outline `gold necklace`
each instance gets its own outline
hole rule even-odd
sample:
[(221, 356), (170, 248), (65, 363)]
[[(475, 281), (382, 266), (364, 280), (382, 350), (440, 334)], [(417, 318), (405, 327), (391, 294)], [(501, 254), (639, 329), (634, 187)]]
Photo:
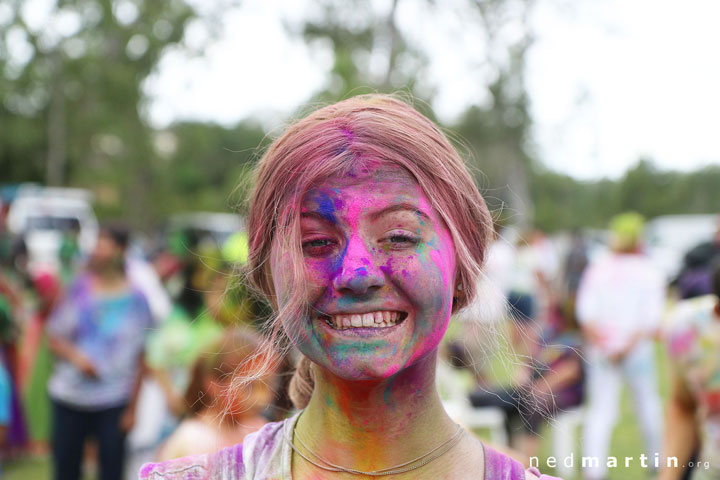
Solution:
[[(297, 434), (295, 428), (299, 419), (299, 417), (293, 425), (292, 430), (289, 437), (287, 434), (285, 425), (283, 428), (283, 435), (285, 440), (294, 452), (302, 458), (317, 467), (326, 471), (341, 472), (357, 475), (378, 476), (383, 476), (397, 474), (417, 469), (433, 461), (446, 453), (456, 445), (460, 440), (464, 431), (460, 425), (457, 425), (457, 430), (452, 436), (442, 443), (428, 452), (412, 460), (394, 466), (372, 471), (364, 471), (343, 467), (330, 462), (319, 455), (307, 446)], [(314, 457), (321, 461), (323, 464), (318, 463), (309, 458), (298, 450), (294, 444), (292, 438), (293, 434), (304, 448)], [(416, 465), (411, 465), (417, 462), (421, 462)]]

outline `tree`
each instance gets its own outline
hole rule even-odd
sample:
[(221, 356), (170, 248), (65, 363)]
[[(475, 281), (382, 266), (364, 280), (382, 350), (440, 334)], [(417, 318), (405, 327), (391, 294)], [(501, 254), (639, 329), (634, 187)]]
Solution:
[[(529, 149), (532, 120), (529, 113), (529, 102), (525, 84), (525, 65), (527, 53), (534, 39), (528, 23), (534, 0), (471, 0), (468, 15), (485, 35), (487, 55), (482, 59), (477, 59), (492, 80), (487, 85), (488, 97), (486, 101), (472, 105), (462, 116), (454, 127), (469, 145), (474, 153), (476, 171), (482, 172), (485, 194), (492, 208), (500, 215), (523, 227), (529, 226), (533, 219), (533, 201), (530, 190), (532, 169), (538, 165)], [(514, 28), (523, 33), (517, 35), (505, 35), (508, 28)]]
[(143, 111), (146, 100), (142, 84), (152, 72), (161, 56), (170, 48), (181, 47), (186, 26), (192, 21), (211, 21), (211, 17), (202, 17), (184, 0), (157, 1), (135, 0), (58, 0), (50, 4), (47, 11), (34, 10), (21, 0), (5, 2), (7, 15), (1, 31), (0, 66), (4, 73), (0, 85), (3, 101), (0, 107), (0, 169), (3, 173), (3, 181), (44, 181), (48, 184), (91, 186), (97, 191), (101, 206), (125, 213), (137, 226), (147, 226), (152, 216), (152, 187), (161, 165), (153, 144), (154, 132), (147, 124)]
[(286, 22), (289, 33), (301, 38), (317, 51), (328, 47), (332, 56), (332, 63), (327, 84), (309, 100), (315, 102), (331, 102), (359, 93), (404, 91), (427, 101), (429, 94), (418, 89), (418, 83), (427, 65), (427, 58), (424, 53), (410, 44), (397, 24), (397, 18), (400, 0), (391, 0), (387, 12), (379, 12), (368, 2), (360, 0), (341, 1), (335, 0), (320, 0), (317, 16), (304, 18), (298, 23)]
[[(494, 207), (509, 203), (518, 218), (527, 218), (531, 212), (528, 179), (528, 172), (532, 163), (527, 152), (528, 134), (531, 125), (524, 82), (524, 67), (525, 55), (531, 43), (527, 20), (532, 4), (532, 0), (468, 0), (459, 7), (457, 14), (467, 20), (466, 25), (484, 33), (487, 56), (467, 60), (483, 67), (476, 81), (486, 83), (490, 100), (484, 103), (478, 98), (451, 129), (459, 132), (461, 141), (475, 155), (469, 155), (476, 178)], [(393, 0), (385, 12), (374, 11), (369, 2), (323, 0), (319, 16), (304, 19), (301, 26), (289, 28), (299, 34), (311, 45), (330, 46), (333, 60), (328, 84), (311, 100), (316, 101), (335, 101), (353, 94), (369, 91), (389, 92), (403, 90), (422, 100), (414, 105), (433, 119), (434, 115), (429, 107), (436, 87), (427, 75), (428, 55), (408, 41), (408, 35), (399, 28), (397, 20), (398, 10), (408, 2)], [(520, 21), (526, 33), (508, 44), (505, 28)], [(428, 9), (425, 15), (433, 15), (433, 9), (441, 7), (431, 0), (427, 0), (421, 4)]]
[(251, 121), (245, 121), (232, 128), (208, 123), (183, 122), (175, 124), (160, 134), (158, 141), (167, 144), (166, 153), (162, 158), (163, 171), (173, 173), (158, 176), (156, 197), (164, 199), (157, 212), (162, 216), (176, 211), (195, 210), (223, 211), (243, 209), (244, 190), (231, 195), (238, 183), (243, 184), (252, 164), (256, 161), (262, 148), (268, 140), (262, 128)]

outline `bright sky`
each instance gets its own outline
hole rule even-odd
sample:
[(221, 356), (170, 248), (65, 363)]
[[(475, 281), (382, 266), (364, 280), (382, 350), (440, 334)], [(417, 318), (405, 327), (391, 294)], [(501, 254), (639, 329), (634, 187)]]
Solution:
[[(663, 0), (605, 0), (537, 0), (531, 23), (536, 37), (529, 58), (527, 80), (535, 122), (534, 149), (547, 166), (580, 178), (618, 177), (641, 156), (651, 156), (663, 168), (690, 169), (713, 162), (720, 165), (720, 143), (718, 139), (720, 104), (720, 27), (720, 1), (686, 0), (680, 3)], [(175, 51), (167, 54), (145, 87), (154, 99), (148, 107), (152, 123), (161, 127), (176, 119), (201, 119), (230, 125), (249, 116), (259, 116), (267, 127), (278, 127), (300, 105), (325, 84), (331, 59), (327, 51), (309, 49), (302, 41), (288, 37), (282, 19), (296, 19), (315, 4), (310, 0), (278, 2), (243, 0), (241, 10), (227, 12), (223, 17), (226, 26), (219, 40), (204, 50), (202, 56), (189, 58)], [(398, 18), (401, 30), (428, 52), (431, 61), (427, 83), (437, 89), (434, 106), (441, 119), (449, 122), (468, 106), (488, 99), (484, 88), (487, 74), (479, 60), (485, 57), (483, 38), (455, 7), (465, 0), (437, 1), (433, 13), (418, 10), (419, 2), (402, 1)], [(188, 31), (190, 43), (201, 44), (207, 34), (195, 26)], [(372, 0), (377, 9), (387, 10), (390, 0)], [(50, 0), (28, 0), (27, 5), (46, 3)], [(513, 35), (512, 25), (506, 30)]]
[[(583, 178), (620, 175), (642, 155), (651, 156), (662, 168), (691, 169), (712, 163), (720, 164), (719, 120), (720, 104), (720, 30), (716, 25), (720, 14), (720, 2), (701, 0), (687, 0), (681, 3), (662, 0), (613, 0), (601, 2), (575, 2), (582, 7), (567, 13), (558, 8), (540, 8), (534, 18), (539, 37), (529, 64), (528, 82), (537, 128), (535, 136), (541, 159), (552, 168)], [(540, 6), (553, 3), (540, 0)]]

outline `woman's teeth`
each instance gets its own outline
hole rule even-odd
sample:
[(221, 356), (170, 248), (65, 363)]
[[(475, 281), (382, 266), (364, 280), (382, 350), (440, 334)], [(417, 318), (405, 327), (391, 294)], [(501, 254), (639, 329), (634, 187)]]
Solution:
[(368, 328), (383, 328), (396, 325), (401, 318), (401, 312), (393, 311), (377, 311), (361, 314), (343, 314), (324, 317), (329, 325), (336, 329), (345, 329), (363, 327)]

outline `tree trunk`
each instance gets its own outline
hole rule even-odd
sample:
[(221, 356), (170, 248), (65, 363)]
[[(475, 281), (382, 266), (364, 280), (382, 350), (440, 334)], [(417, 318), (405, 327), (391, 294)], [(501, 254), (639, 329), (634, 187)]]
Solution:
[(67, 128), (65, 114), (65, 101), (63, 85), (62, 66), (59, 59), (56, 57), (53, 62), (54, 72), (51, 88), (48, 115), (48, 141), (46, 183), (51, 186), (62, 186), (65, 180), (64, 176), (66, 164), (67, 132)]

